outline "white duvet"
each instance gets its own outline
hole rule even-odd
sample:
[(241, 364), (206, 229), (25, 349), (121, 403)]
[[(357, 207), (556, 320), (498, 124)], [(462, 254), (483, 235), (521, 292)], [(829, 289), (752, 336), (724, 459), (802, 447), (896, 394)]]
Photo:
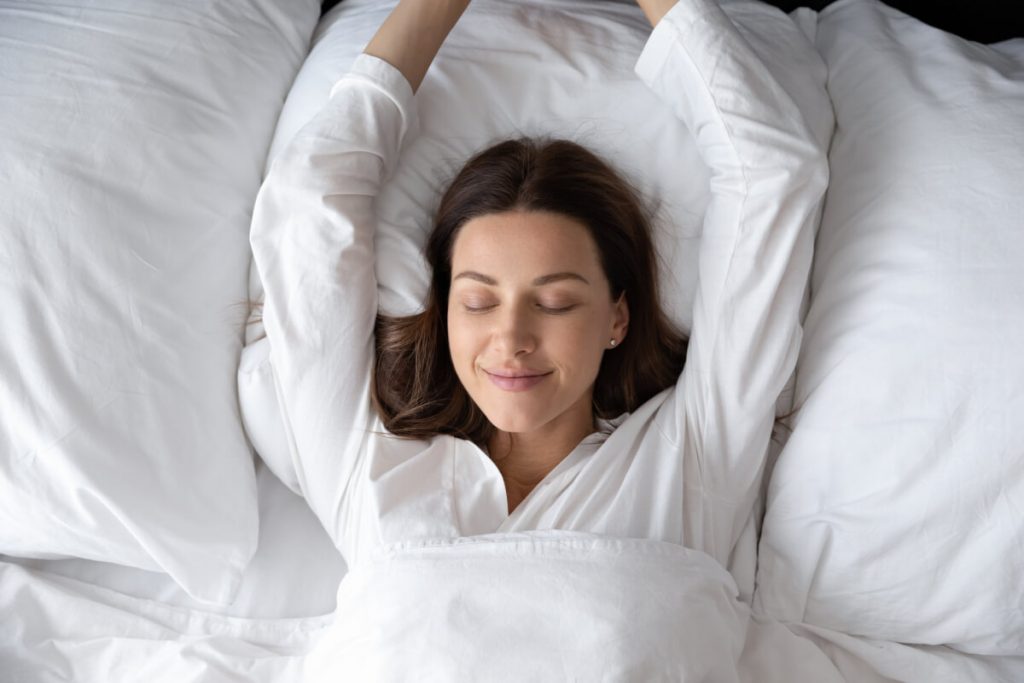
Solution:
[(820, 649), (776, 623), (753, 620), (730, 574), (706, 554), (662, 541), (615, 538), (577, 532), (543, 531), (400, 543), (384, 547), (353, 568), (342, 583), (334, 617), (256, 620), (206, 615), (133, 598), (68, 579), (36, 573), (15, 565), (0, 564), (0, 610), (13, 616), (0, 624), (0, 643), (20, 643), (0, 650), (0, 660), (10, 666), (3, 681), (380, 681), (403, 680), (438, 681), (608, 680), (617, 681), (842, 681), (841, 676)]
[(549, 531), (476, 536), (445, 541), (400, 543), (379, 549), (369, 560), (353, 567), (339, 591), (337, 617), (306, 662), (306, 680), (398, 681), (762, 681), (843, 681), (827, 657), (815, 646), (777, 623), (752, 620), (748, 605), (739, 600), (735, 579), (717, 562), (704, 553), (661, 541), (614, 538), (579, 532)]
[(537, 531), (385, 545), (353, 567), (339, 590), (337, 611), (319, 618), (251, 619), (224, 616), (131, 597), (92, 585), (0, 561), (0, 682), (9, 683), (144, 681), (148, 683), (279, 683), (295, 681), (733, 681), (802, 683), (912, 681), (1020, 681), (1021, 669), (1011, 658), (973, 657), (949, 650), (868, 641), (804, 625), (785, 625), (751, 613), (727, 570), (703, 553), (665, 542), (562, 531)]

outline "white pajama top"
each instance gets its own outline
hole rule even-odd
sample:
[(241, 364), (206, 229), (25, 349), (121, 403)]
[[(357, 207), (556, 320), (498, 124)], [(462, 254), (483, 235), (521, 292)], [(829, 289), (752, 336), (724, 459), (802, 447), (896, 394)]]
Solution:
[(812, 258), (812, 218), (828, 183), (826, 159), (796, 106), (713, 0), (680, 0), (656, 25), (635, 65), (635, 73), (690, 130), (712, 175), (699, 256), (698, 284), (687, 361), (677, 383), (614, 422), (612, 433), (593, 433), (555, 467), (509, 515), (503, 476), (486, 453), (469, 441), (441, 435), (425, 442), (389, 436), (369, 401), (377, 295), (374, 265), (375, 196), (398, 162), (404, 145), (418, 133), (417, 98), (401, 72), (383, 60), (363, 53), (333, 88), (328, 103), (290, 142), (273, 164), (256, 200), (251, 235), (254, 262), (265, 289), (264, 318), (277, 394), (301, 490), (351, 568), (373, 547), (398, 541), (456, 537), (507, 531), (562, 529), (671, 542), (701, 550), (725, 565), (754, 507), (764, 469), (777, 399), (794, 368), (801, 337), (799, 309)]

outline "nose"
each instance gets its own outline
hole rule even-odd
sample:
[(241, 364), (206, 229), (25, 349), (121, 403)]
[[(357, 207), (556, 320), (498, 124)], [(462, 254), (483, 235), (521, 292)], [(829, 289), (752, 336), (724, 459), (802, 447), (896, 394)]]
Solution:
[(537, 336), (530, 313), (526, 306), (505, 306), (503, 312), (495, 318), (495, 328), (493, 334), (493, 343), (497, 350), (508, 357), (516, 357), (528, 354), (534, 351), (537, 345)]

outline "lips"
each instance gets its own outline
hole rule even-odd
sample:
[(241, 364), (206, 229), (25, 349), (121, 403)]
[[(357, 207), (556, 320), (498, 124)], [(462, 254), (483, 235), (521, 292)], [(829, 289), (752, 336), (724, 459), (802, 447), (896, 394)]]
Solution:
[(539, 384), (553, 373), (527, 370), (503, 370), (484, 371), (489, 380), (499, 388), (506, 391), (515, 392), (528, 390)]

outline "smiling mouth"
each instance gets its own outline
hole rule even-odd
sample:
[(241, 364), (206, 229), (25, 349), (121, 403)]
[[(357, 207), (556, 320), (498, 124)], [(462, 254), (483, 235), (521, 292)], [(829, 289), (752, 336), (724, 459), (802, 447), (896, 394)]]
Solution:
[(484, 370), (489, 380), (499, 388), (503, 390), (512, 392), (525, 391), (530, 389), (537, 385), (552, 374), (552, 372), (537, 374), (517, 375), (511, 376), (507, 375), (495, 374)]

